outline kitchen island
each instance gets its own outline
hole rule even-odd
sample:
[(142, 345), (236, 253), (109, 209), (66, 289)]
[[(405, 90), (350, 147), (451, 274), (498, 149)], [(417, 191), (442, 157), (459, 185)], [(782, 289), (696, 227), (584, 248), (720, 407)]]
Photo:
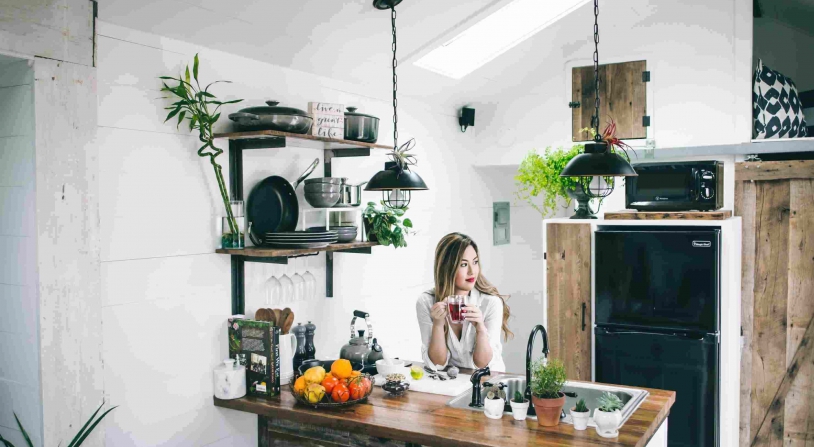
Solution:
[(334, 409), (316, 409), (299, 404), (284, 385), (281, 396), (269, 399), (248, 397), (232, 400), (214, 399), (215, 406), (259, 414), (259, 443), (261, 447), (282, 445), (367, 446), (510, 446), (575, 446), (604, 445), (645, 447), (653, 440), (651, 445), (666, 446), (666, 420), (676, 397), (675, 391), (647, 389), (650, 394), (623, 426), (617, 438), (608, 439), (600, 437), (592, 426), (585, 431), (576, 431), (571, 424), (561, 424), (555, 427), (540, 427), (535, 420), (515, 421), (508, 414), (499, 420), (488, 419), (482, 412), (446, 406), (451, 397), (409, 391), (400, 397), (391, 397), (377, 386), (366, 402), (350, 407)]

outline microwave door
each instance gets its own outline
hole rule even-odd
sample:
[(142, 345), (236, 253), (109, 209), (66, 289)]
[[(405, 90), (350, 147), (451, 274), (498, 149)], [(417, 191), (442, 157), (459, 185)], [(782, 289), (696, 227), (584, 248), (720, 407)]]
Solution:
[(684, 167), (660, 166), (658, 167), (638, 168), (638, 177), (628, 177), (626, 187), (626, 205), (630, 208), (662, 209), (667, 210), (673, 207), (681, 208), (696, 200), (698, 177), (694, 168)]

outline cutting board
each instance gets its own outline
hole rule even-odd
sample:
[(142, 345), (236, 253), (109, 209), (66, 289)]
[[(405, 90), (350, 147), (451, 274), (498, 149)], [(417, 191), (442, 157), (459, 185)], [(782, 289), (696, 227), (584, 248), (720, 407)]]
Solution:
[[(470, 379), (470, 375), (460, 374), (454, 379), (449, 379), (445, 381), (431, 379), (426, 375), (420, 380), (409, 378), (407, 380), (410, 384), (409, 391), (450, 396), (457, 396), (467, 391), (471, 390), (472, 386)], [(380, 376), (376, 377), (375, 386), (382, 386), (386, 381)]]

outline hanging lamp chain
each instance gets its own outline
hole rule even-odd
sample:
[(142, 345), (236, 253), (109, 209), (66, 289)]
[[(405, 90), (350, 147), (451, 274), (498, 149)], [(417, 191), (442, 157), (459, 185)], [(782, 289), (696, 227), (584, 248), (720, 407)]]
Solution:
[(595, 114), (592, 118), (592, 126), (595, 132), (594, 140), (598, 142), (601, 141), (601, 136), (599, 132), (599, 127), (600, 123), (599, 119), (600, 113), (600, 90), (599, 63), (598, 48), (599, 38), (598, 17), (599, 11), (598, 0), (594, 0), (594, 14), (595, 18), (594, 31), (594, 37), (595, 49), (593, 58), (594, 58), (595, 90)]
[(394, 153), (398, 148), (398, 123), (397, 106), (398, 102), (397, 97), (397, 75), (396, 70), (398, 63), (396, 55), (397, 51), (396, 14), (395, 5), (391, 9), (392, 33), (392, 50), (393, 54), (392, 65), (393, 99), (393, 121), (394, 127), (393, 131), (394, 143)]

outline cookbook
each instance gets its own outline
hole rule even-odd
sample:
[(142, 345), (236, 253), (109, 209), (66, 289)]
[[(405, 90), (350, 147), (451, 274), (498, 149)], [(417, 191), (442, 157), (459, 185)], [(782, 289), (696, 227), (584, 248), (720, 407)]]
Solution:
[(229, 356), (245, 367), (247, 391), (248, 394), (262, 397), (272, 397), (280, 394), (280, 359), (279, 346), (280, 328), (273, 326), (270, 322), (233, 318), (228, 318)]

